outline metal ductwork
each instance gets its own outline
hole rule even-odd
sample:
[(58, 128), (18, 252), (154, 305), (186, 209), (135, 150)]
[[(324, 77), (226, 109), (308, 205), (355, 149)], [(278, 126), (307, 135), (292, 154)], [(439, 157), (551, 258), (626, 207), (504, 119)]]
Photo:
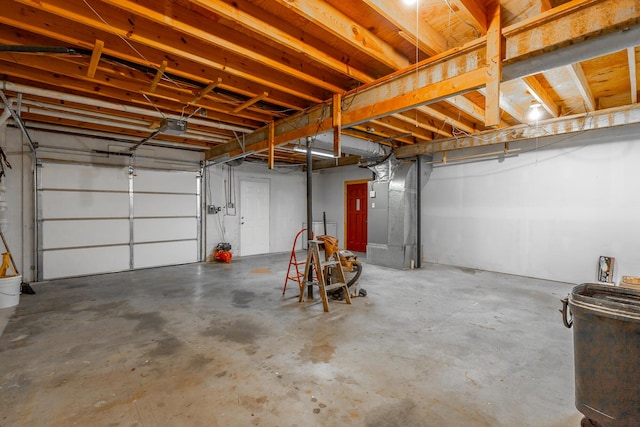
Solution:
[[(340, 135), (341, 147), (342, 152), (353, 155), (357, 155), (365, 159), (374, 159), (386, 156), (389, 152), (385, 152), (385, 147), (378, 143), (342, 134)], [(320, 148), (329, 151), (333, 151), (333, 130), (312, 136), (312, 147)]]
[[(432, 170), (429, 156), (420, 156), (421, 165), (417, 166), (416, 160), (404, 160), (400, 161), (391, 156), (388, 160), (378, 165), (369, 167), (375, 174), (375, 180), (369, 182), (368, 211), (368, 229), (367, 262), (392, 268), (405, 269), (421, 264), (418, 259), (420, 240), (417, 232), (420, 213), (420, 207), (417, 202), (417, 193), (422, 190), (428, 180)], [(418, 168), (421, 175), (419, 180), (417, 176)], [(416, 187), (420, 180), (420, 190)]]

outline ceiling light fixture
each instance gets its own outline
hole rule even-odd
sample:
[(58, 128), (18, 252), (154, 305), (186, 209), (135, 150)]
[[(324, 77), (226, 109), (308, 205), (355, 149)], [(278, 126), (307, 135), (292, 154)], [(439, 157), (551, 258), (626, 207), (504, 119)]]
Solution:
[[(313, 148), (308, 149), (310, 150), (311, 154), (316, 156), (330, 158), (335, 158), (335, 155), (331, 152), (326, 151)], [(302, 146), (294, 146), (293, 151), (301, 153), (307, 153), (307, 148)]]
[(542, 114), (541, 104), (535, 100), (531, 102), (529, 114), (529, 119), (532, 120), (536, 121), (541, 118)]
[(408, 6), (412, 6), (412, 5), (416, 4), (417, 0), (403, 0), (403, 3)]

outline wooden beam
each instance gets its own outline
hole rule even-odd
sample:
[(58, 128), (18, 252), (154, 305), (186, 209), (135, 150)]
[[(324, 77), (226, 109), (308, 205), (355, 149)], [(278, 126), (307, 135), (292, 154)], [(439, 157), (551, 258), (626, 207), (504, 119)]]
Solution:
[[(376, 126), (376, 135), (383, 135), (386, 137), (393, 135), (410, 133), (414, 138), (418, 138), (421, 140), (433, 140), (433, 133), (423, 128), (416, 120), (401, 114), (395, 114), (368, 122), (372, 125)], [(380, 129), (388, 130), (388, 132), (380, 132)], [(450, 137), (451, 133), (447, 136)]]
[(636, 104), (638, 101), (638, 92), (637, 69), (635, 47), (627, 48), (628, 61), (629, 67), (630, 81), (631, 103)]
[(640, 10), (636, 0), (573, 0), (542, 13), (504, 28), (503, 33), (507, 41), (506, 46), (505, 59), (507, 63), (517, 58), (522, 60), (548, 52), (550, 47), (559, 47), (581, 42), (592, 37), (599, 37), (612, 32), (636, 25), (640, 22), (639, 15)]
[[(422, 86), (410, 91), (405, 92), (400, 85), (395, 89), (396, 93), (388, 93), (389, 87), (382, 88), (374, 86), (370, 93), (362, 92), (354, 98), (349, 111), (343, 113), (343, 125), (347, 126), (392, 114), (436, 102), (451, 96), (468, 92), (483, 86), (486, 78), (486, 67), (481, 67), (454, 77)], [(419, 77), (404, 75), (413, 81), (413, 87), (418, 86)]]
[[(287, 84), (282, 78), (276, 79), (273, 75), (269, 78), (263, 77), (254, 71), (235, 68), (226, 63), (216, 61), (207, 56), (206, 51), (195, 51), (186, 49), (180, 44), (167, 44), (157, 40), (157, 36), (141, 31), (131, 32), (128, 25), (112, 23), (108, 24), (87, 13), (83, 15), (80, 10), (70, 10), (62, 0), (13, 0), (18, 3), (24, 4), (34, 9), (43, 11), (97, 30), (116, 35), (126, 39), (132, 43), (138, 43), (149, 48), (155, 49), (168, 55), (174, 56), (213, 69), (221, 71), (242, 79), (291, 95), (314, 102), (323, 102), (316, 98), (300, 87)], [(334, 92), (341, 92), (343, 88), (325, 84), (325, 89)], [(3, 19), (0, 15), (0, 23)]]
[[(502, 78), (503, 40), (501, 32), (501, 8), (498, 2), (490, 16), (490, 22), (487, 34), (486, 48), (487, 73), (486, 92), (485, 115), (485, 127), (497, 127), (500, 123), (500, 85)], [(467, 2), (472, 3), (471, 0), (466, 0)]]
[(596, 111), (596, 102), (588, 82), (581, 65), (578, 63), (572, 64), (566, 67), (569, 72), (581, 95), (585, 104), (585, 109), (588, 111)]
[(476, 129), (462, 122), (429, 106), (422, 106), (417, 108), (417, 110), (447, 124), (451, 125), (453, 127), (468, 133), (472, 133), (476, 132)]
[(548, 92), (540, 83), (535, 76), (527, 76), (522, 79), (523, 84), (526, 86), (529, 92), (553, 118), (560, 116), (560, 110), (559, 108)]
[[(413, 126), (441, 136), (447, 137), (451, 137), (452, 135), (449, 131), (444, 130), (442, 126), (438, 127), (431, 124), (425, 123), (425, 121), (421, 115), (418, 115), (418, 108), (417, 111), (409, 116), (410, 112), (401, 113), (392, 115), (388, 117), (396, 118), (405, 122), (410, 126)], [(421, 132), (420, 131), (419, 136), (423, 138), (427, 138), (427, 135)], [(403, 132), (409, 131), (409, 128), (403, 128)], [(384, 122), (386, 122), (387, 117), (380, 119)], [(416, 133), (413, 130), (412, 133)]]
[[(29, 19), (25, 20), (18, 7), (9, 7), (0, 14), (0, 23), (5, 24), (0, 26), (0, 34), (5, 42), (14, 40), (6, 44), (20, 44), (24, 42), (20, 38), (7, 31), (8, 28), (13, 27), (56, 40), (64, 45), (71, 45), (89, 49), (93, 46), (69, 34), (64, 27), (53, 27), (49, 25), (49, 21), (41, 14), (30, 15)], [(270, 99), (270, 103), (289, 110), (299, 111), (308, 106), (308, 101), (316, 103), (320, 102), (325, 98), (319, 98), (311, 94), (307, 94), (308, 98), (301, 99), (294, 95), (285, 93), (279, 93), (277, 98)], [(261, 85), (248, 81), (243, 82), (234, 78), (228, 84), (223, 82), (219, 87), (239, 96), (251, 97), (265, 88)], [(211, 80), (201, 75), (202, 69), (200, 64), (181, 61), (179, 68), (172, 69), (172, 74), (207, 85)], [(148, 67), (150, 63), (134, 53), (122, 50), (104, 48), (103, 53), (135, 64), (139, 64)], [(144, 54), (149, 52), (151, 48), (137, 47)], [(136, 73), (133, 69), (129, 69), (128, 73)], [(279, 115), (271, 113), (274, 117)]]
[(493, 19), (487, 15), (485, 8), (481, 1), (473, 0), (450, 0), (451, 7), (459, 9), (458, 14), (462, 15), (462, 19), (467, 22), (481, 35), (487, 33), (489, 26), (489, 21)]
[(219, 47), (256, 62), (262, 65), (287, 74), (301, 80), (322, 88), (333, 91), (339, 90), (336, 86), (314, 76), (287, 65), (280, 60), (275, 60), (255, 50), (250, 49), (217, 36), (212, 32), (201, 29), (167, 16), (161, 13), (133, 2), (124, 2), (121, 0), (103, 0), (103, 2), (136, 15), (142, 16), (151, 21), (169, 28), (188, 36)]
[[(355, 68), (341, 60), (334, 58), (321, 50), (303, 42), (277, 27), (255, 17), (230, 4), (219, 1), (213, 2), (210, 0), (188, 0), (188, 2), (199, 6), (235, 23), (252, 32), (260, 35), (274, 42), (291, 49), (300, 54), (304, 54), (307, 58), (342, 74), (356, 79), (363, 82), (372, 81), (373, 77), (366, 72)], [(332, 92), (339, 92), (339, 90), (335, 90)]]
[(420, 155), (430, 155), (440, 152), (525, 140), (546, 137), (553, 135), (565, 135), (587, 131), (631, 124), (640, 124), (640, 105), (635, 104), (625, 106), (562, 117), (539, 122), (536, 127), (525, 124), (514, 126), (508, 129), (492, 130), (478, 133), (470, 137), (462, 137), (443, 140), (435, 140), (431, 142), (405, 146), (397, 148), (394, 153), (397, 158), (410, 158)]
[(161, 65), (158, 69), (151, 84), (149, 88), (149, 92), (154, 93), (163, 75), (166, 70), (168, 64), (166, 60), (164, 60)]
[(313, 170), (318, 170), (344, 166), (356, 165), (360, 163), (362, 157), (355, 155), (350, 155), (348, 156), (342, 157), (334, 159), (327, 159), (317, 160), (313, 161)]
[(268, 153), (268, 169), (274, 169), (275, 163), (275, 125), (274, 121), (269, 122)]
[(329, 33), (347, 43), (354, 48), (364, 53), (394, 70), (407, 67), (410, 63), (406, 57), (401, 54), (391, 45), (326, 2), (314, 0), (270, 0), (288, 9), (325, 30)]
[[(486, 69), (479, 58), (486, 57), (486, 40), (479, 40), (471, 45), (458, 49), (445, 55), (439, 55), (353, 91), (343, 96), (343, 102), (351, 107), (342, 114), (343, 127), (359, 124), (388, 115), (425, 105), (473, 90), (484, 87), (486, 80)], [(635, 0), (576, 0), (554, 9), (558, 14), (543, 13), (535, 20), (527, 20), (526, 25), (503, 28), (507, 46), (514, 41), (509, 39), (514, 37), (517, 43), (508, 60), (510, 66), (530, 59), (543, 60), (545, 55), (555, 55), (564, 47), (583, 40), (588, 35), (609, 33), (633, 20), (640, 21), (640, 13), (634, 5)], [(285, 143), (317, 133), (317, 129), (328, 129), (331, 125), (331, 120), (322, 119), (330, 115), (325, 112), (327, 102), (276, 123), (276, 142)], [(525, 47), (517, 44), (538, 34), (541, 26), (548, 32), (553, 28), (563, 28), (565, 31), (555, 31), (554, 44), (544, 46), (544, 50), (536, 48), (538, 43)], [(246, 136), (247, 145), (256, 151), (266, 150), (266, 130), (262, 128)], [(238, 146), (232, 142), (222, 147), (216, 147), (207, 154), (207, 160), (238, 150)], [(510, 76), (511, 80), (526, 77), (528, 71), (513, 67)], [(603, 10), (617, 10), (616, 14), (604, 20), (599, 17)], [(571, 24), (593, 20), (598, 29)]]
[[(86, 77), (84, 69), (80, 62), (58, 56), (28, 55), (12, 56), (6, 52), (0, 52), (0, 62), (7, 60), (21, 65), (22, 69), (10, 70), (6, 74), (13, 74), (17, 72), (21, 78), (28, 78), (35, 81), (47, 82), (55, 86), (60, 86), (64, 84), (67, 88), (78, 91), (87, 92), (119, 99), (129, 100), (133, 94), (145, 94), (180, 104), (179, 110), (190, 101), (193, 95), (192, 90), (182, 89), (173, 85), (164, 85), (156, 89), (153, 93), (148, 91), (145, 80), (149, 77), (144, 73), (131, 70), (124, 76), (114, 71), (109, 72), (105, 66), (98, 69), (93, 79)], [(233, 116), (228, 113), (229, 105), (220, 102), (208, 101), (200, 106), (206, 108), (211, 118), (214, 112), (219, 119), (231, 123), (240, 124), (243, 118), (253, 121), (252, 128), (274, 119), (272, 115), (251, 111), (245, 111)], [(87, 81), (91, 81), (91, 85), (86, 85)], [(97, 91), (96, 83), (100, 85)], [(246, 121), (243, 125), (250, 124)]]
[(199, 101), (210, 92), (214, 89), (219, 86), (222, 81), (222, 77), (218, 77), (215, 81), (211, 82), (202, 90), (197, 93), (191, 101), (190, 103), (193, 104), (197, 103)]
[(553, 8), (554, 6), (552, 2), (552, 0), (540, 0), (540, 13), (545, 12)]
[(341, 157), (341, 141), (340, 137), (342, 124), (341, 107), (342, 109), (342, 98), (341, 94), (334, 94), (332, 102), (332, 117), (333, 139), (333, 153), (335, 157)]
[(428, 17), (419, 17), (418, 23), (414, 13), (399, 13), (398, 6), (394, 3), (387, 0), (363, 0), (367, 5), (393, 24), (395, 27), (399, 28), (399, 35), (415, 45), (417, 43), (419, 49), (429, 55), (434, 55), (446, 51), (448, 48), (447, 40), (428, 23)]
[(233, 113), (237, 113), (266, 98), (269, 96), (269, 92), (263, 92), (263, 93), (252, 98), (232, 110)]
[(90, 62), (89, 66), (87, 70), (87, 77), (93, 78), (97, 69), (98, 65), (104, 46), (104, 41), (96, 39), (95, 45), (91, 55)]

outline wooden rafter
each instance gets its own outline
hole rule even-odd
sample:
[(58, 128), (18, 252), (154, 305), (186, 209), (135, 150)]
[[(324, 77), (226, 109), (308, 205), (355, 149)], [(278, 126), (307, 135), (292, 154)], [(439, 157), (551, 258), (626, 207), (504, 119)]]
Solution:
[(635, 47), (631, 47), (627, 49), (628, 62), (629, 66), (630, 83), (631, 103), (636, 104), (638, 101), (638, 91), (637, 70), (636, 60)]
[[(117, 23), (113, 22), (108, 24), (89, 14), (82, 14), (75, 10), (71, 10), (62, 0), (37, 1), (25, 0), (14, 0), (14, 1), (80, 24), (109, 34), (113, 34), (126, 39), (131, 43), (138, 43), (176, 57), (185, 59), (212, 69), (222, 71), (275, 90), (294, 95), (299, 98), (311, 100), (315, 99), (299, 87), (293, 87), (277, 80), (275, 78), (267, 79), (257, 75), (253, 72), (246, 71), (212, 59), (206, 55), (206, 52), (192, 52), (177, 43), (171, 45), (157, 40), (157, 36), (142, 31), (131, 32), (129, 27), (123, 23)], [(337, 92), (343, 89), (337, 87), (326, 88)], [(323, 100), (315, 98), (317, 103)], [(39, 33), (38, 28), (33, 31)]]
[(543, 87), (535, 76), (527, 76), (521, 80), (527, 88), (529, 92), (553, 118), (560, 116), (560, 109), (546, 89)]
[[(19, 38), (15, 36), (14, 32), (6, 32), (7, 28), (15, 27), (48, 38), (57, 40), (63, 44), (77, 46), (88, 49), (93, 48), (93, 44), (88, 43), (69, 34), (64, 28), (56, 30), (50, 23), (50, 21), (39, 14), (26, 20), (20, 13), (19, 7), (9, 7), (0, 14), (0, 23), (5, 24), (0, 26), (0, 34), (5, 42), (16, 44), (22, 43)], [(179, 68), (171, 69), (173, 75), (195, 81), (206, 85), (210, 82), (210, 78), (199, 75), (203, 67), (198, 64), (182, 61)], [(248, 97), (260, 92), (263, 87), (250, 81), (245, 81), (241, 87), (236, 84), (222, 83), (220, 88), (238, 95)], [(130, 63), (145, 66), (149, 66), (148, 62), (136, 55), (130, 50), (109, 49), (105, 47), (103, 53)], [(270, 100), (272, 104), (291, 110), (302, 110), (300, 99), (292, 94), (284, 93), (279, 93), (278, 97)], [(316, 103), (321, 102), (325, 97), (318, 97), (314, 93), (306, 93), (302, 99)], [(148, 53), (139, 45), (136, 50)], [(232, 77), (231, 81), (238, 80)]]
[(263, 93), (256, 96), (248, 100), (242, 104), (238, 106), (232, 110), (233, 113), (237, 113), (243, 110), (248, 108), (258, 102), (268, 97), (270, 93), (266, 92), (263, 92)]
[(167, 26), (187, 36), (202, 40), (206, 43), (218, 46), (224, 49), (257, 62), (264, 66), (283, 72), (296, 78), (327, 90), (333, 91), (340, 90), (338, 87), (287, 65), (281, 61), (275, 60), (255, 51), (244, 47), (225, 39), (216, 36), (210, 32), (166, 16), (164, 14), (137, 4), (132, 2), (124, 2), (120, 0), (101, 0), (104, 2), (137, 15), (140, 15), (158, 24)]
[(420, 50), (429, 55), (434, 55), (443, 52), (448, 49), (447, 42), (445, 38), (438, 32), (426, 21), (420, 22), (417, 27), (415, 16), (399, 13), (397, 6), (387, 0), (364, 0), (365, 3), (379, 14), (394, 24), (399, 30), (399, 35), (413, 44), (417, 44)]
[(376, 130), (379, 128), (384, 128), (388, 129), (396, 134), (400, 134), (411, 133), (413, 137), (417, 138), (424, 141), (433, 140), (432, 133), (426, 130), (417, 123), (409, 121), (409, 119), (401, 114), (396, 114), (368, 122), (375, 126)]
[(332, 57), (326, 53), (295, 38), (278, 28), (245, 12), (224, 2), (212, 2), (209, 0), (188, 0), (189, 2), (197, 5), (218, 15), (234, 22), (248, 30), (254, 32), (282, 45), (290, 48), (327, 67), (343, 74), (357, 79), (361, 81), (366, 81), (372, 77), (368, 74)]
[(457, 13), (461, 15), (461, 19), (473, 26), (481, 35), (487, 33), (489, 26), (489, 22), (492, 18), (488, 17), (482, 0), (449, 0), (452, 8), (456, 8), (459, 9)]
[(104, 46), (104, 42), (101, 40), (96, 40), (94, 48), (91, 55), (90, 62), (89, 66), (87, 70), (87, 77), (93, 78), (97, 69), (98, 65)]
[[(409, 109), (414, 108), (484, 87), (486, 83), (486, 68), (470, 58), (477, 58), (478, 51), (486, 47), (486, 41), (480, 40), (471, 46), (457, 51), (455, 55), (431, 58), (411, 68), (387, 78), (377, 84), (358, 89), (357, 94), (349, 93), (344, 96), (344, 103), (350, 106), (349, 110), (343, 113), (343, 127), (354, 125)], [(602, 34), (613, 31), (617, 26), (626, 24), (633, 19), (638, 19), (637, 13), (631, 8), (624, 8), (632, 0), (601, 0), (598, 8), (585, 7), (586, 0), (572, 2), (569, 6), (559, 7), (561, 13), (549, 15), (549, 12), (542, 14), (535, 20), (502, 29), (507, 48), (514, 41), (528, 40), (541, 29), (550, 26), (562, 27), (567, 30), (552, 35), (555, 44), (545, 46), (544, 51), (536, 49), (536, 45), (520, 46), (511, 50), (509, 79), (518, 79), (527, 75), (528, 70), (515, 67), (518, 62), (528, 60), (534, 56), (548, 55), (575, 41), (584, 40), (585, 34), (591, 34), (594, 29), (572, 24), (576, 22), (595, 21), (599, 26), (597, 31)], [(304, 113), (287, 118), (287, 122), (276, 122), (276, 142), (280, 144), (316, 133), (318, 129), (327, 129), (332, 125), (330, 120), (323, 119), (326, 104), (308, 110)], [(246, 137), (247, 144), (258, 151), (265, 149), (266, 133), (261, 129)], [(208, 159), (238, 150), (234, 143), (221, 147), (217, 147), (208, 152)], [(443, 73), (433, 73), (434, 69), (450, 69), (454, 66), (458, 74), (445, 80), (436, 80)], [(601, 7), (618, 7), (618, 13), (601, 20)]]
[(410, 64), (407, 58), (398, 53), (393, 47), (365, 28), (357, 24), (350, 18), (324, 1), (298, 0), (294, 2), (286, 0), (272, 0), (319, 26), (329, 33), (345, 41), (355, 48), (364, 52), (394, 70), (404, 68)]
[(578, 63), (572, 64), (566, 67), (570, 74), (574, 83), (575, 83), (583, 99), (587, 111), (596, 111), (596, 102), (588, 82), (581, 65)]
[(149, 92), (153, 93), (156, 89), (168, 65), (167, 61), (162, 61), (162, 62), (155, 75), (153, 80), (150, 85), (149, 90)]
[(437, 120), (439, 120), (446, 124), (449, 124), (453, 127), (468, 133), (475, 133), (476, 129), (459, 120), (453, 118), (429, 106), (422, 106), (417, 108), (417, 110), (435, 118)]
[(461, 137), (453, 139), (437, 140), (427, 144), (418, 144), (401, 147), (394, 152), (397, 158), (409, 158), (418, 155), (429, 155), (437, 152), (506, 143), (554, 135), (563, 135), (610, 127), (614, 125), (640, 124), (640, 106), (635, 104), (626, 106), (562, 117), (538, 123), (537, 126), (519, 125), (512, 127), (509, 132), (501, 132), (491, 131), (481, 132), (470, 137)]
[(191, 101), (192, 104), (194, 104), (201, 100), (204, 97), (214, 89), (219, 86), (222, 81), (222, 78), (218, 77), (215, 81), (210, 82), (205, 88), (197, 93)]
[(410, 131), (423, 139), (432, 139), (431, 135), (423, 133), (418, 129), (421, 129), (436, 135), (447, 137), (451, 137), (452, 133), (446, 130), (444, 126), (439, 127), (432, 124), (428, 123), (423, 119), (423, 115), (416, 108), (415, 112), (407, 112), (395, 114), (378, 120), (386, 121), (389, 117), (404, 121), (408, 125), (417, 129), (411, 130), (408, 128), (402, 127), (402, 132)]

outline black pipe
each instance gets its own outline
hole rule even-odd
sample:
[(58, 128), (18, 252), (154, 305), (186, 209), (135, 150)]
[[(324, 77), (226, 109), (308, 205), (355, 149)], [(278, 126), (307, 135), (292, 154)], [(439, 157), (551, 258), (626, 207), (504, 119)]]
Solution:
[[(310, 138), (307, 136), (306, 143), (306, 149), (307, 189), (307, 242), (311, 241), (313, 237), (312, 223), (313, 219), (312, 212), (312, 157), (310, 147)], [(313, 287), (311, 284), (313, 277), (313, 268), (308, 268), (308, 278), (307, 295), (308, 299), (313, 299)], [(308, 242), (307, 249), (308, 251), (310, 246)]]
[(417, 173), (416, 182), (417, 187), (416, 196), (416, 208), (417, 214), (416, 235), (417, 233), (416, 242), (416, 268), (421, 268), (421, 172), (422, 166), (419, 154), (416, 158), (416, 175)]

